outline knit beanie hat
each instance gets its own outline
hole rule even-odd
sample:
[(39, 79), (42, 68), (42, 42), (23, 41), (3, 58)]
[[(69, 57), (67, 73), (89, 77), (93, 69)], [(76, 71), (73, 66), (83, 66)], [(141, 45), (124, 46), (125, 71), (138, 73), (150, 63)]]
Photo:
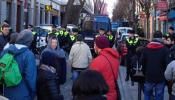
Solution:
[(101, 49), (107, 48), (110, 47), (109, 40), (107, 39), (108, 38), (102, 35), (101, 35), (97, 37), (96, 36), (95, 42), (96, 46)]

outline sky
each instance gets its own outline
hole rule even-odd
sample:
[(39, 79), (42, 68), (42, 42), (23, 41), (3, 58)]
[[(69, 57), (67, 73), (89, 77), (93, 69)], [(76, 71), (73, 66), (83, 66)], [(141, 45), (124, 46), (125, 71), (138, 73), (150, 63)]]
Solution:
[(114, 7), (118, 0), (105, 0), (108, 5), (108, 8), (107, 8), (109, 15), (110, 18), (112, 18), (112, 12)]

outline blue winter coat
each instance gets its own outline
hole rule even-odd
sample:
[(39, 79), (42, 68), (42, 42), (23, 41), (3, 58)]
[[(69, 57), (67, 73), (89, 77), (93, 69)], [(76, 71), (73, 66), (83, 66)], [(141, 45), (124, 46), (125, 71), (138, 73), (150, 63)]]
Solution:
[(36, 63), (34, 55), (26, 46), (22, 45), (10, 45), (9, 47), (5, 47), (7, 48), (2, 52), (1, 56), (2, 55), (7, 52), (13, 53), (16, 60), (19, 65), (19, 66), (23, 79), (20, 83), (20, 84), (14, 87), (10, 87), (8, 88), (6, 87), (4, 91), (5, 97), (9, 98), (11, 100), (33, 100), (34, 96), (35, 96), (36, 88), (36, 84), (37, 70)]

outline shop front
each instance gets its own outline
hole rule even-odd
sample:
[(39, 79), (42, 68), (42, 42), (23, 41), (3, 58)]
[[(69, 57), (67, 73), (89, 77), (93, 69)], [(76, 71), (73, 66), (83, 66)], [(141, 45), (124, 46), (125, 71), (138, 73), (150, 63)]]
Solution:
[(169, 26), (173, 26), (175, 29), (175, 8), (173, 9), (171, 9), (168, 14), (168, 22)]

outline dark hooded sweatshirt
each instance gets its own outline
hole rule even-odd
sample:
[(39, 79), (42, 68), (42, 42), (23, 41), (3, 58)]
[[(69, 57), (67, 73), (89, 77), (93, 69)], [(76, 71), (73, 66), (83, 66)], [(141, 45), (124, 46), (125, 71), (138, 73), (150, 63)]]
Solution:
[(167, 64), (168, 50), (162, 43), (157, 41), (156, 42), (152, 41), (154, 42), (150, 42), (147, 46), (143, 52), (141, 59), (141, 63), (143, 66), (143, 71), (145, 75), (145, 79), (147, 82), (151, 82), (156, 83), (163, 82), (165, 81), (164, 74)]
[(0, 54), (2, 52), (4, 47), (7, 43), (8, 41), (9, 43), (8, 39), (8, 36), (4, 36), (3, 33), (0, 33)]

